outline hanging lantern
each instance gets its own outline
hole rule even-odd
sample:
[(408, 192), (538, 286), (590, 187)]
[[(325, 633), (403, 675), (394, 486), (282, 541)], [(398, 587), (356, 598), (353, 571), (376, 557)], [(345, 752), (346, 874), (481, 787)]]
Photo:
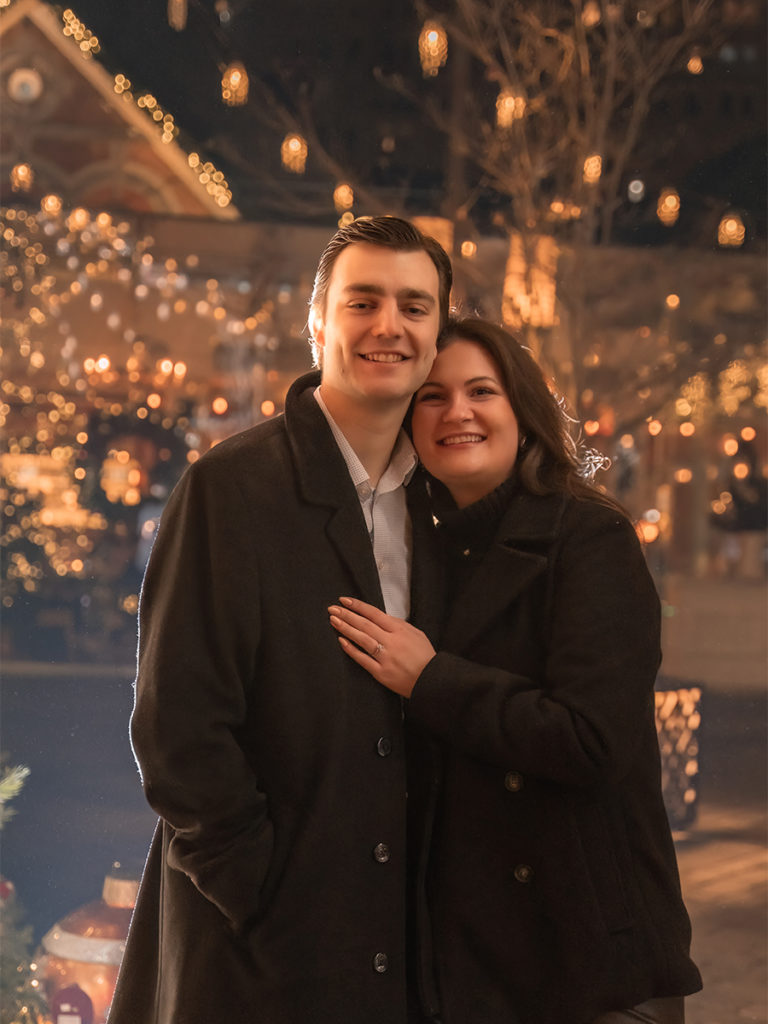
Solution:
[(681, 204), (678, 192), (673, 188), (664, 188), (660, 194), (657, 204), (657, 215), (660, 221), (666, 226), (671, 226), (675, 224), (679, 216)]
[(181, 31), (186, 27), (188, 11), (187, 0), (168, 0), (167, 13), (168, 21), (170, 26), (177, 31)]
[(434, 21), (428, 21), (423, 25), (418, 41), (420, 61), (424, 77), (433, 77), (437, 75), (440, 68), (446, 65), (448, 50), (448, 39), (445, 31), (440, 24)]
[(354, 192), (351, 186), (347, 183), (342, 183), (335, 188), (333, 195), (333, 200), (338, 213), (351, 209), (354, 203)]
[(501, 128), (509, 128), (515, 121), (524, 117), (526, 106), (526, 101), (524, 97), (520, 95), (516, 95), (511, 89), (504, 89), (499, 94), (496, 101), (496, 111), (497, 125)]
[(583, 179), (586, 184), (593, 185), (599, 181), (602, 173), (602, 158), (600, 154), (591, 154), (585, 159), (583, 169)]
[(295, 133), (291, 133), (285, 136), (281, 146), (281, 159), (284, 166), (288, 171), (297, 174), (302, 174), (305, 170), (308, 151), (308, 147), (306, 141), (303, 136)]
[(10, 176), (11, 184), (13, 191), (22, 192), (28, 192), (34, 182), (34, 172), (29, 164), (25, 162), (17, 163), (12, 169)]
[(722, 217), (718, 226), (718, 244), (722, 247), (739, 247), (744, 244), (746, 231), (744, 223), (740, 215), (734, 212), (729, 212)]
[(248, 100), (249, 80), (245, 66), (239, 61), (229, 63), (222, 76), (222, 99), (228, 105), (233, 106), (244, 105)]

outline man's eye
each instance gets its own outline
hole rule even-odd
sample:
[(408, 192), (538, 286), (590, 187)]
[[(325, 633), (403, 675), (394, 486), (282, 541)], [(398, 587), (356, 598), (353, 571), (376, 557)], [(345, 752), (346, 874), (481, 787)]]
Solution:
[(414, 316), (422, 316), (426, 315), (427, 311), (425, 308), (416, 306), (410, 306), (406, 308), (406, 314)]

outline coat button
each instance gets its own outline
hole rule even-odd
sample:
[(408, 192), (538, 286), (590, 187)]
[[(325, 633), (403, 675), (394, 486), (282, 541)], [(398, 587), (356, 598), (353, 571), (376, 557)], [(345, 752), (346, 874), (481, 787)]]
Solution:
[(377, 743), (377, 753), (382, 757), (388, 756), (392, 750), (392, 741), (387, 737), (382, 736)]
[(511, 792), (517, 792), (523, 788), (523, 777), (519, 772), (511, 771), (505, 775), (504, 783), (507, 790)]
[(533, 870), (529, 865), (523, 864), (519, 864), (514, 869), (514, 876), (517, 881), (522, 883), (526, 883), (530, 882), (533, 876)]
[(373, 968), (378, 973), (385, 973), (388, 969), (388, 955), (379, 951), (373, 958)]
[(385, 863), (389, 861), (390, 857), (390, 850), (386, 843), (379, 843), (374, 847), (373, 854), (376, 861), (380, 863)]

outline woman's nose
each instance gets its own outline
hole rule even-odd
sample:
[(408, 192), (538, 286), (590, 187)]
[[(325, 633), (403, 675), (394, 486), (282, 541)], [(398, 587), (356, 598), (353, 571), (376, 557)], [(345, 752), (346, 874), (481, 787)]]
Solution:
[(461, 422), (470, 419), (472, 415), (472, 411), (465, 395), (459, 392), (451, 395), (444, 411), (444, 418), (450, 422)]

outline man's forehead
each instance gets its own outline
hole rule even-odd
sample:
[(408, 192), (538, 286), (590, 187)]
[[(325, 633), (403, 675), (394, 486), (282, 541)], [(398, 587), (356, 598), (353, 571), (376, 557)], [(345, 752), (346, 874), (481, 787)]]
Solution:
[(402, 250), (365, 243), (350, 243), (339, 255), (332, 270), (329, 285), (346, 290), (351, 284), (381, 287), (387, 287), (393, 283), (399, 291), (406, 287), (422, 290), (427, 289), (437, 295), (439, 288), (439, 277), (437, 269), (428, 254), (423, 250)]

